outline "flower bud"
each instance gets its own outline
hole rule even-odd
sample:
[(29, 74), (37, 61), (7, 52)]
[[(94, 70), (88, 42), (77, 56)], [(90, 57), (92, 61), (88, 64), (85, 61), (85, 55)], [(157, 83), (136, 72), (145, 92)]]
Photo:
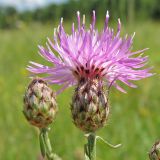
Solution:
[(97, 79), (95, 80), (81, 79), (79, 82), (77, 87), (73, 96), (71, 107), (72, 117), (75, 125), (82, 130), (86, 132), (93, 132), (102, 127), (106, 124), (106, 121), (108, 117), (109, 112), (109, 108), (106, 95), (104, 92), (102, 85), (101, 86)]
[(150, 152), (149, 155), (150, 160), (160, 160), (160, 141), (157, 141), (152, 147)]
[(24, 105), (23, 112), (26, 118), (29, 122), (31, 124), (39, 128), (44, 128), (48, 126), (53, 120), (57, 111), (58, 110), (54, 92), (48, 86), (46, 82), (45, 82), (41, 79), (35, 78), (37, 79), (33, 79), (29, 85), (27, 90), (26, 91), (24, 97)]

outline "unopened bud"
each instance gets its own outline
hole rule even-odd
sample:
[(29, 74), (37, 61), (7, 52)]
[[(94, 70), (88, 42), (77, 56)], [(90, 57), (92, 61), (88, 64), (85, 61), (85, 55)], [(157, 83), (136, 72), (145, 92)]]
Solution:
[(35, 78), (37, 79), (33, 79), (29, 85), (27, 90), (26, 91), (24, 97), (24, 105), (23, 112), (27, 120), (33, 125), (40, 128), (44, 128), (48, 126), (53, 120), (57, 111), (58, 110), (54, 92), (48, 87), (47, 83), (42, 80), (43, 79)]

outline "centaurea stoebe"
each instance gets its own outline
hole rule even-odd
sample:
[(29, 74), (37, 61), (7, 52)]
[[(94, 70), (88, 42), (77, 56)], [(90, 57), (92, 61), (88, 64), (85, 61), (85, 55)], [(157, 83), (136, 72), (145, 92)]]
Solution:
[[(95, 11), (93, 11), (92, 22), (87, 30), (85, 23), (85, 16), (83, 16), (82, 24), (80, 14), (78, 11), (77, 16), (78, 25), (76, 30), (73, 22), (71, 34), (66, 33), (63, 27), (63, 19), (61, 19), (60, 25), (54, 31), (53, 39), (48, 38), (47, 49), (39, 45), (39, 54), (52, 64), (52, 67), (46, 66), (33, 62), (28, 67), (29, 71), (35, 74), (47, 74), (47, 76), (42, 78), (52, 84), (62, 85), (61, 91), (70, 86), (76, 85), (76, 87), (71, 106), (72, 116), (75, 125), (83, 131), (92, 134), (88, 134), (88, 143), (85, 147), (86, 156), (91, 160), (95, 158), (94, 149), (96, 138), (94, 132), (105, 125), (109, 113), (108, 96), (105, 92), (104, 87), (110, 88), (110, 86), (114, 86), (123, 93), (127, 92), (117, 83), (119, 81), (131, 87), (135, 88), (136, 86), (131, 81), (139, 80), (150, 76), (153, 74), (149, 72), (151, 68), (144, 68), (148, 60), (148, 56), (142, 56), (142, 54), (146, 49), (136, 51), (132, 51), (132, 46), (134, 35), (122, 37), (120, 36), (121, 26), (120, 19), (118, 19), (118, 25), (116, 34), (112, 29), (108, 27), (109, 15), (107, 11), (104, 27), (100, 33), (95, 27), (96, 21)], [(57, 57), (54, 52), (58, 53)]]
[[(34, 62), (30, 62), (33, 66), (28, 66), (28, 70), (35, 74), (40, 74), (45, 73), (49, 75), (42, 78), (50, 82), (50, 83), (62, 85), (62, 90), (67, 87), (74, 85), (77, 85), (75, 93), (73, 97), (72, 109), (72, 113), (74, 121), (77, 126), (83, 130), (88, 131), (94, 131), (103, 125), (106, 120), (109, 112), (106, 95), (104, 93), (104, 81), (109, 86), (114, 85), (119, 91), (126, 92), (123, 88), (119, 86), (117, 82), (120, 81), (127, 85), (131, 87), (137, 87), (130, 80), (139, 80), (148, 77), (152, 75), (150, 72), (149, 74), (150, 68), (143, 68), (147, 62), (148, 58), (147, 56), (143, 57), (141, 53), (143, 53), (146, 49), (141, 50), (133, 52), (131, 49), (134, 34), (131, 36), (126, 36), (123, 38), (120, 37), (121, 25), (119, 18), (118, 23), (117, 31), (114, 35), (114, 30), (108, 27), (109, 15), (107, 11), (105, 23), (103, 30), (100, 33), (95, 27), (96, 20), (95, 11), (93, 11), (92, 22), (88, 30), (85, 26), (85, 16), (83, 16), (83, 21), (81, 25), (80, 13), (78, 11), (77, 14), (78, 26), (76, 30), (73, 23), (72, 27), (72, 33), (70, 34), (65, 33), (63, 26), (63, 19), (61, 19), (60, 25), (55, 30), (53, 39), (48, 39), (47, 46), (48, 50), (41, 46), (39, 46), (40, 51), (39, 52), (40, 55), (53, 64), (53, 67), (45, 66)], [(85, 113), (92, 110), (90, 116), (86, 115)], [(58, 57), (53, 52), (53, 51), (58, 52)], [(97, 119), (95, 123), (91, 122), (93, 119)], [(100, 110), (106, 113), (100, 114)], [(80, 118), (81, 116), (84, 122), (81, 122)], [(87, 130), (86, 124), (90, 126)], [(98, 119), (93, 116), (98, 115)], [(90, 124), (93, 123), (93, 126)], [(99, 106), (103, 106), (102, 108)], [(80, 113), (79, 115), (76, 113)]]

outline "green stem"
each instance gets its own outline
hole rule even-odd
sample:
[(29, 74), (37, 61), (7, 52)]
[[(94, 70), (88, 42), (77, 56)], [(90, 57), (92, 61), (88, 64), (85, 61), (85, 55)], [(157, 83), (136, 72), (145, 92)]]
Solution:
[(54, 160), (53, 157), (52, 149), (49, 137), (48, 136), (48, 129), (43, 129), (42, 131), (43, 133), (43, 137), (46, 148), (46, 153), (48, 160)]
[(102, 141), (110, 147), (115, 149), (120, 147), (121, 145), (122, 144), (113, 145), (109, 143), (109, 142), (105, 140), (101, 137), (99, 136), (95, 136), (97, 135), (93, 132), (90, 133), (85, 135), (86, 138), (87, 136), (88, 143), (84, 145), (85, 160), (96, 160), (96, 142), (98, 139)]
[(55, 154), (53, 153), (52, 148), (48, 134), (48, 128), (44, 128), (40, 130), (40, 142), (41, 152), (43, 157), (47, 156), (47, 159), (50, 160), (61, 160), (61, 158), (60, 158)]
[(94, 133), (89, 133), (87, 136), (88, 143), (87, 144), (86, 143), (84, 147), (85, 155), (85, 160), (96, 160), (96, 134)]

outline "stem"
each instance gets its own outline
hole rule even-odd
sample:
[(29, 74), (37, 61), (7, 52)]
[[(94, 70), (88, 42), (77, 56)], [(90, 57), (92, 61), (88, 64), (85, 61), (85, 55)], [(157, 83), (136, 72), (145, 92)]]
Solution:
[(49, 137), (48, 136), (48, 129), (42, 129), (43, 131), (42, 130), (43, 134), (44, 141), (46, 148), (46, 153), (48, 160), (54, 160), (53, 157), (52, 149)]
[(87, 136), (88, 143), (87, 144), (86, 143), (84, 147), (85, 155), (85, 160), (96, 160), (96, 134), (94, 133), (89, 133)]
[[(52, 148), (48, 134), (48, 128), (44, 128), (40, 130), (40, 134), (41, 140), (40, 138), (41, 151), (43, 157), (45, 157), (46, 154), (48, 160), (61, 160), (61, 158), (60, 158), (55, 154), (53, 153)], [(41, 142), (42, 140), (43, 142), (42, 144)]]
[(122, 144), (113, 145), (107, 141), (102, 138), (103, 137), (97, 136), (95, 136), (97, 135), (93, 132), (90, 133), (85, 135), (87, 137), (88, 143), (84, 145), (85, 160), (96, 160), (96, 142), (98, 139), (102, 141), (110, 147), (115, 149), (120, 147), (121, 145)]

